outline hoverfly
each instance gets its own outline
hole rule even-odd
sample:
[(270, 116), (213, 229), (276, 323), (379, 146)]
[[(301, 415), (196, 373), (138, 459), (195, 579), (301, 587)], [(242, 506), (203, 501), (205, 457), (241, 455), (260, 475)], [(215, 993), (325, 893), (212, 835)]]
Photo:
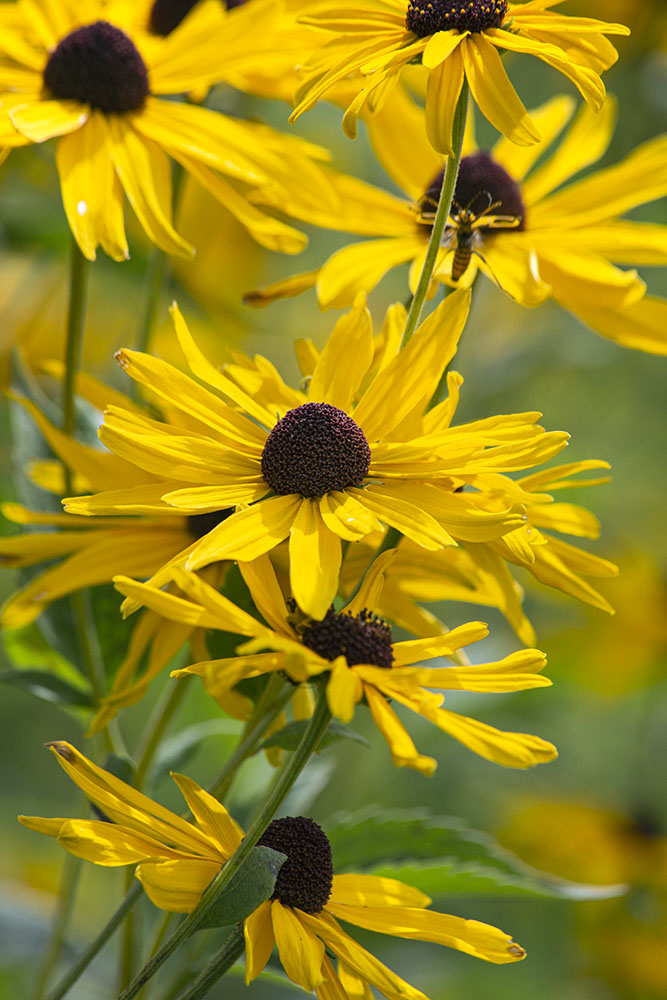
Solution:
[[(516, 216), (489, 214), (500, 205), (502, 201), (493, 201), (489, 191), (478, 191), (464, 208), (453, 200), (443, 238), (443, 246), (454, 252), (451, 274), (452, 280), (458, 282), (465, 273), (473, 255), (477, 256), (489, 267), (488, 263), (478, 249), (483, 241), (481, 229), (500, 229), (515, 228), (521, 225), (522, 219)], [(418, 203), (419, 222), (428, 225), (433, 223), (438, 205), (436, 200), (426, 193)], [(485, 195), (488, 200), (487, 207), (477, 214), (473, 209), (474, 203), (480, 195)], [(433, 210), (426, 209), (429, 205), (433, 206)]]

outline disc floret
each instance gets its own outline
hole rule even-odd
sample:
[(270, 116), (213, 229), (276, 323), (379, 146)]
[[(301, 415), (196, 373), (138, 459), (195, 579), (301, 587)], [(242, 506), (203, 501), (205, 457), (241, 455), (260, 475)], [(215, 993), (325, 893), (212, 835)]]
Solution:
[(509, 8), (506, 0), (410, 0), (406, 17), (406, 27), (419, 37), (426, 37), (441, 31), (454, 30), (458, 32), (478, 33), (490, 28), (496, 28), (501, 26)]
[(295, 908), (310, 914), (316, 914), (322, 911), (330, 897), (333, 883), (333, 867), (331, 849), (328, 839), (318, 824), (311, 819), (301, 816), (280, 818), (271, 822), (257, 844), (268, 847), (287, 855), (287, 859), (282, 865), (276, 881), (272, 898), (287, 907)]

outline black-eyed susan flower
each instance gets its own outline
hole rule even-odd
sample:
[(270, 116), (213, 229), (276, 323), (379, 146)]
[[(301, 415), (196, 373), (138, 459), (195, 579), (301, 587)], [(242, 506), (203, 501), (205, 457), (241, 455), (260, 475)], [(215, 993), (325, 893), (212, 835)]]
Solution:
[(504, 692), (546, 686), (551, 682), (540, 674), (547, 660), (539, 650), (525, 649), (497, 662), (466, 666), (426, 668), (419, 663), (439, 657), (454, 657), (459, 649), (487, 635), (485, 624), (476, 621), (429, 638), (394, 642), (390, 624), (374, 612), (381, 600), (384, 571), (395, 555), (393, 549), (374, 560), (357, 595), (338, 613), (332, 607), (320, 621), (303, 616), (296, 606), (286, 604), (268, 556), (240, 566), (257, 608), (268, 625), (238, 608), (196, 575), (174, 567), (174, 579), (186, 598), (177, 598), (155, 588), (121, 577), (114, 581), (121, 593), (172, 621), (186, 622), (252, 637), (233, 657), (192, 664), (175, 674), (201, 676), (211, 697), (224, 699), (240, 680), (271, 672), (283, 672), (297, 684), (326, 673), (326, 695), (332, 716), (349, 723), (359, 702), (367, 704), (380, 733), (388, 743), (395, 766), (407, 766), (429, 775), (435, 770), (436, 761), (419, 753), (390, 702), (398, 703), (425, 718), (479, 755), (496, 763), (523, 768), (554, 759), (557, 750), (549, 743), (532, 735), (503, 731), (441, 707), (444, 697), (430, 689)]
[(238, 218), (260, 244), (286, 252), (300, 252), (306, 237), (247, 202), (248, 187), (282, 188), (298, 174), (300, 185), (315, 186), (320, 175), (310, 157), (316, 148), (257, 124), (246, 123), (197, 105), (165, 98), (217, 83), (224, 74), (223, 67), (240, 59), (239, 29), (228, 24), (223, 4), (198, 4), (176, 30), (163, 37), (149, 31), (150, 3), (129, 4), (124, 0), (16, 0), (14, 16), (0, 33), (0, 147), (15, 147), (58, 138), (56, 157), (66, 215), (73, 233), (84, 255), (93, 260), (98, 244), (116, 261), (129, 256), (123, 216), (124, 194), (150, 239), (166, 252), (189, 256), (194, 249), (175, 231), (172, 222), (172, 186), (169, 156), (182, 165), (194, 178)]
[[(286, 855), (271, 897), (244, 920), (247, 983), (261, 974), (276, 946), (281, 964), (291, 980), (307, 991), (316, 991), (319, 1000), (366, 995), (371, 985), (389, 1000), (427, 1000), (425, 995), (405, 982), (346, 933), (338, 921), (390, 935), (440, 944), (496, 964), (518, 962), (526, 953), (511, 937), (492, 925), (432, 911), (428, 895), (392, 878), (358, 874), (334, 874), (330, 843), (319, 825), (307, 817), (287, 817), (271, 822), (258, 842)], [(189, 823), (89, 761), (67, 742), (49, 744), (64, 770), (110, 821), (19, 816), (19, 821), (28, 828), (53, 837), (69, 852), (104, 867), (137, 864), (136, 875), (155, 906), (171, 912), (188, 913), (197, 905), (205, 889), (242, 842), (243, 832), (220, 802), (184, 775), (172, 775), (195, 821)], [(338, 958), (338, 972), (330, 958)]]
[[(584, 105), (557, 146), (549, 150), (573, 114), (574, 101), (559, 96), (532, 112), (543, 134), (543, 141), (521, 151), (503, 138), (489, 152), (479, 149), (468, 130), (452, 207), (433, 279), (454, 286), (470, 286), (480, 271), (523, 306), (536, 306), (550, 297), (605, 337), (625, 346), (662, 354), (667, 353), (667, 301), (646, 294), (646, 285), (636, 272), (617, 265), (665, 266), (667, 262), (667, 226), (624, 219), (623, 213), (667, 194), (667, 135), (642, 144), (619, 163), (562, 185), (604, 155), (611, 139), (616, 113), (615, 102), (610, 98), (597, 116)], [(374, 238), (339, 249), (317, 270), (290, 278), (245, 297), (251, 304), (262, 305), (282, 296), (298, 294), (315, 284), (321, 308), (347, 306), (359, 291), (370, 292), (390, 269), (410, 263), (409, 288), (415, 290), (424, 262), (443, 175), (444, 161), (431, 149), (423, 133), (423, 113), (402, 90), (397, 90), (385, 110), (370, 120), (370, 134), (381, 163), (406, 196), (402, 198), (349, 176), (329, 174), (344, 206), (339, 214), (307, 212), (316, 224)], [(473, 216), (471, 248), (463, 271), (455, 281), (452, 276), (456, 249), (466, 214)], [(297, 201), (282, 207), (296, 218), (306, 218)]]
[(617, 51), (604, 35), (627, 35), (630, 31), (622, 25), (585, 18), (565, 16), (549, 9), (562, 1), (530, 0), (526, 3), (510, 3), (505, 0), (380, 0), (351, 9), (318, 9), (302, 18), (303, 22), (329, 32), (332, 37), (308, 62), (291, 121), (314, 106), (337, 82), (353, 73), (359, 74), (357, 93), (344, 114), (343, 127), (350, 137), (355, 137), (357, 119), (363, 107), (377, 111), (404, 66), (419, 60), (429, 73), (426, 103), (426, 131), (433, 148), (452, 156), (452, 127), (456, 103), (466, 79), (477, 106), (494, 127), (514, 143), (525, 147), (539, 141), (540, 133), (514, 89), (503, 66), (500, 52), (506, 51), (533, 55), (568, 77), (595, 111), (601, 108), (606, 90), (599, 75), (617, 60)]
[[(158, 359), (125, 349), (117, 355), (124, 370), (185, 419), (168, 425), (116, 407), (109, 407), (99, 436), (112, 451), (150, 473), (145, 485), (66, 500), (67, 511), (83, 514), (119, 514), (139, 506), (143, 513), (202, 514), (239, 504), (240, 509), (206, 535), (187, 557), (187, 569), (197, 569), (221, 559), (252, 560), (289, 538), (291, 589), (297, 604), (314, 618), (323, 618), (337, 591), (342, 541), (356, 541), (385, 524), (393, 526), (425, 548), (434, 550), (464, 537), (481, 541), (511, 531), (523, 522), (523, 511), (512, 501), (495, 511), (481, 511), (475, 498), (456, 491), (452, 476), (492, 468), (500, 472), (537, 465), (563, 449), (569, 436), (560, 432), (545, 433), (536, 423), (538, 413), (505, 415), (456, 427), (439, 427), (440, 409), (428, 430), (401, 437), (395, 432), (420, 415), (435, 391), (441, 372), (453, 354), (468, 312), (468, 292), (451, 295), (430, 315), (404, 350), (386, 354), (384, 368), (374, 367), (375, 349), (370, 317), (362, 297), (338, 323), (313, 368), (305, 389), (292, 390), (265, 358), (237, 366), (237, 380), (213, 367), (198, 349), (177, 307), (173, 311), (177, 333), (193, 375), (207, 384), (207, 388)], [(397, 328), (403, 314), (393, 309), (389, 319)]]

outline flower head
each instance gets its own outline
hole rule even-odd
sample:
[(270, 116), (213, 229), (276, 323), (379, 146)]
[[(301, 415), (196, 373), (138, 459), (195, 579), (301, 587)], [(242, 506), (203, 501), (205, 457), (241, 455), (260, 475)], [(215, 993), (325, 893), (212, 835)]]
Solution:
[(262, 620), (242, 611), (194, 574), (174, 567), (174, 577), (185, 598), (176, 598), (153, 587), (119, 576), (114, 582), (121, 593), (173, 622), (187, 622), (251, 637), (232, 657), (195, 663), (174, 675), (199, 674), (212, 698), (225, 699), (241, 679), (280, 671), (297, 684), (322, 675), (331, 713), (343, 722), (351, 721), (357, 704), (366, 703), (398, 766), (408, 766), (428, 775), (434, 772), (436, 761), (419, 753), (390, 702), (399, 704), (415, 712), (483, 757), (506, 766), (523, 768), (554, 759), (557, 750), (549, 743), (529, 734), (505, 732), (442, 707), (443, 695), (431, 690), (510, 691), (550, 685), (550, 681), (540, 674), (547, 661), (539, 650), (525, 649), (494, 663), (428, 668), (418, 665), (427, 660), (456, 657), (459, 649), (487, 635), (486, 625), (476, 621), (428, 638), (396, 642), (393, 638), (390, 624), (374, 612), (381, 602), (384, 573), (396, 554), (394, 549), (374, 560), (359, 591), (339, 612), (331, 608), (321, 620), (312, 620), (284, 600), (270, 560), (265, 555), (251, 564), (241, 564), (241, 570)]
[[(287, 854), (271, 897), (244, 920), (247, 983), (256, 978), (266, 966), (275, 946), (288, 977), (306, 990), (316, 990), (319, 1000), (348, 995), (342, 983), (362, 994), (374, 985), (388, 1000), (427, 1000), (424, 995), (397, 976), (345, 932), (338, 921), (391, 935), (441, 944), (496, 964), (515, 962), (526, 956), (524, 950), (502, 931), (490, 925), (429, 910), (430, 899), (420, 891), (393, 879), (363, 874), (334, 874), (329, 841), (320, 827), (307, 817), (287, 817), (271, 822), (258, 843)], [(189, 823), (92, 763), (67, 742), (49, 744), (64, 770), (110, 821), (19, 817), (20, 822), (30, 829), (52, 836), (70, 853), (103, 866), (137, 865), (136, 874), (150, 899), (160, 909), (187, 914), (197, 905), (205, 888), (233, 854), (244, 836), (241, 828), (217, 800), (184, 775), (172, 775), (194, 818)], [(330, 960), (331, 953), (339, 959), (338, 973)]]
[[(197, 514), (239, 505), (238, 511), (207, 534), (187, 557), (187, 567), (194, 570), (221, 559), (254, 560), (289, 537), (291, 593), (302, 610), (314, 618), (323, 618), (337, 592), (342, 540), (356, 541), (388, 523), (427, 549), (437, 549), (466, 536), (480, 541), (512, 531), (523, 522), (523, 513), (513, 501), (482, 513), (474, 499), (458, 490), (458, 477), (487, 467), (499, 471), (529, 467), (557, 453), (567, 442), (567, 435), (536, 427), (537, 413), (506, 415), (453, 428), (438, 423), (442, 410), (422, 425), (419, 417), (437, 387), (441, 372), (452, 356), (469, 308), (467, 291), (450, 296), (427, 319), (404, 350), (389, 349), (378, 368), (370, 318), (363, 298), (338, 322), (322, 353), (305, 348), (312, 365), (305, 389), (290, 389), (265, 359), (242, 359), (224, 373), (215, 369), (199, 351), (176, 307), (173, 311), (177, 334), (193, 374), (208, 384), (209, 389), (157, 359), (131, 351), (121, 351), (118, 358), (127, 372), (185, 416), (181, 427), (143, 419), (112, 406), (106, 415), (100, 438), (113, 451), (154, 475), (141, 487), (66, 500), (67, 511), (86, 514), (121, 513), (140, 502), (144, 512)], [(395, 308), (388, 314), (387, 327), (399, 332), (405, 312)]]
[[(531, 112), (543, 134), (543, 141), (519, 153), (510, 142), (501, 138), (490, 151), (480, 149), (469, 128), (451, 209), (433, 280), (457, 287), (472, 285), (479, 271), (523, 306), (535, 306), (551, 298), (601, 334), (625, 346), (660, 354), (667, 353), (667, 301), (646, 294), (646, 285), (635, 271), (617, 265), (665, 266), (667, 262), (667, 229), (662, 225), (623, 219), (624, 212), (667, 194), (667, 136), (660, 136), (641, 145), (620, 162), (573, 181), (577, 173), (596, 162), (609, 147), (615, 119), (615, 102), (610, 97), (597, 115), (584, 106), (564, 132), (573, 114), (574, 102), (559, 96)], [(339, 249), (317, 270), (285, 280), (246, 296), (246, 301), (259, 306), (315, 285), (321, 308), (347, 306), (360, 291), (368, 293), (395, 266), (410, 263), (409, 286), (414, 291), (421, 272), (442, 184), (444, 160), (432, 150), (423, 132), (423, 112), (398, 88), (384, 110), (369, 121), (370, 137), (382, 164), (404, 194), (402, 198), (347, 175), (328, 173), (344, 207), (341, 212), (313, 211), (295, 201), (282, 205), (294, 218), (307, 218), (322, 226), (373, 238)], [(456, 270), (457, 252), (467, 234), (469, 239), (463, 268)], [(560, 135), (560, 143), (551, 151), (550, 146)]]
[(465, 79), (480, 110), (501, 134), (522, 147), (539, 141), (540, 133), (512, 86), (504, 68), (499, 50), (533, 55), (568, 77), (595, 111), (601, 107), (605, 91), (599, 74), (614, 63), (618, 55), (605, 34), (629, 35), (626, 27), (587, 18), (565, 16), (548, 9), (561, 1), (530, 0), (525, 3), (509, 3), (504, 0), (431, 0), (379, 0), (378, 4), (360, 6), (353, 11), (319, 9), (300, 20), (332, 34), (333, 38), (311, 57), (291, 120), (308, 110), (336, 84), (356, 71), (359, 75), (356, 95), (346, 109), (342, 124), (349, 137), (355, 137), (357, 117), (365, 106), (372, 112), (381, 108), (388, 86), (407, 64), (420, 60), (429, 72), (426, 106), (426, 130), (433, 149), (452, 156), (452, 126), (455, 107)]
[(169, 253), (188, 257), (194, 250), (172, 225), (172, 186), (169, 156), (179, 163), (235, 216), (261, 245), (287, 252), (300, 252), (306, 237), (249, 204), (240, 186), (282, 190), (298, 174), (300, 185), (314, 189), (317, 170), (310, 155), (322, 155), (313, 147), (260, 126), (240, 122), (194, 104), (162, 99), (219, 82), (225, 65), (239, 63), (238, 29), (228, 25), (222, 4), (199, 4), (176, 29), (163, 37), (138, 17), (135, 6), (103, 0), (16, 0), (16, 16), (2, 28), (0, 39), (0, 147), (15, 147), (58, 138), (56, 158), (66, 215), (83, 255), (94, 260), (98, 244), (116, 261), (129, 257), (123, 215), (123, 191), (150, 240)]

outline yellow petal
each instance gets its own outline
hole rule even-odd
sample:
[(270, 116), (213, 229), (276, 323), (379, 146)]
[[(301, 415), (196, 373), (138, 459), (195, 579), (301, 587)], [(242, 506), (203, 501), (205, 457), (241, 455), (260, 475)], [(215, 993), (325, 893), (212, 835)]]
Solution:
[(290, 529), (289, 551), (290, 555), (290, 582), (293, 596), (301, 610), (315, 619), (322, 620), (334, 598), (338, 588), (338, 579), (341, 561), (341, 545), (339, 537), (329, 530), (322, 519), (317, 498), (304, 498)]
[(326, 909), (330, 909), (332, 905), (340, 906), (411, 907), (427, 907), (431, 902), (430, 898), (420, 891), (397, 880), (379, 876), (351, 874), (334, 875), (331, 896)]
[(435, 770), (437, 765), (434, 759), (419, 754), (414, 744), (396, 714), (386, 701), (384, 696), (370, 685), (364, 685), (364, 693), (374, 720), (381, 734), (389, 746), (394, 764), (398, 767), (408, 766), (429, 777)]
[[(486, 39), (481, 32), (467, 37), (461, 47), (465, 72), (473, 98), (484, 115), (494, 127), (509, 139), (519, 145), (529, 145), (540, 140), (540, 135), (509, 79), (496, 49)], [(508, 35), (508, 31), (501, 34)]]
[(84, 255), (90, 260), (94, 260), (97, 245), (101, 243), (105, 251), (116, 261), (129, 258), (129, 251), (125, 234), (122, 189), (114, 170), (105, 118), (99, 111), (92, 111), (84, 127), (63, 138), (56, 149), (56, 162), (60, 179), (64, 206), (71, 229)]
[(451, 656), (459, 649), (474, 642), (478, 641), (488, 635), (488, 626), (481, 622), (471, 622), (437, 636), (413, 640), (409, 640), (393, 643), (394, 661), (396, 666), (406, 665), (440, 656)]
[(527, 734), (502, 731), (473, 719), (445, 710), (437, 710), (428, 716), (438, 727), (479, 755), (495, 763), (509, 767), (524, 768), (551, 761), (557, 756), (557, 750), (553, 745), (535, 736)]
[(428, 78), (425, 111), (426, 133), (433, 149), (447, 156), (453, 156), (452, 137), (454, 114), (464, 81), (464, 70), (460, 46), (444, 61), (431, 71)]
[(195, 570), (211, 562), (226, 558), (250, 561), (268, 552), (287, 537), (300, 508), (302, 500), (301, 495), (291, 494), (262, 500), (252, 506), (233, 515), (206, 536), (198, 545), (188, 560), (187, 568)]
[(81, 127), (86, 123), (89, 113), (89, 107), (76, 101), (54, 100), (42, 100), (35, 104), (16, 107), (10, 112), (10, 118), (17, 129), (33, 142), (41, 142), (54, 137), (67, 134)]
[(467, 318), (470, 301), (470, 292), (461, 290), (447, 297), (421, 325), (407, 345), (376, 376), (364, 394), (353, 414), (354, 419), (361, 427), (370, 443), (383, 438), (405, 418), (413, 408), (419, 407), (424, 398), (429, 399), (438, 384), (441, 372), (454, 352)]
[(429, 909), (417, 909), (406, 907), (386, 909), (378, 905), (352, 906), (339, 906), (330, 903), (327, 907), (335, 916), (367, 929), (408, 939), (421, 940), (444, 945), (496, 964), (503, 964), (520, 960), (525, 956), (525, 951), (512, 941), (511, 937), (492, 925), (435, 912)]
[(345, 723), (350, 722), (354, 715), (355, 704), (360, 701), (363, 695), (362, 685), (355, 671), (350, 668), (342, 655), (335, 661), (328, 680), (326, 692), (329, 709), (334, 717)]
[(275, 943), (271, 913), (272, 904), (270, 900), (266, 900), (251, 914), (246, 919), (244, 923), (245, 951), (245, 981), (248, 986), (264, 969), (271, 955)]
[(667, 355), (667, 300), (647, 295), (637, 303), (619, 310), (613, 310), (576, 305), (576, 315), (603, 336), (622, 346), (658, 355)]
[(252, 596), (258, 610), (270, 626), (280, 633), (293, 634), (291, 627), (287, 624), (287, 620), (289, 612), (273, 566), (268, 556), (264, 555), (251, 562), (239, 562), (239, 568)]
[(244, 635), (256, 636), (264, 633), (266, 629), (256, 618), (246, 612), (221, 594), (201, 577), (175, 566), (173, 570), (173, 578), (178, 587), (194, 602), (202, 606), (218, 619), (218, 628)]
[(199, 825), (212, 840), (217, 842), (220, 846), (223, 856), (230, 857), (239, 846), (244, 836), (243, 831), (220, 802), (189, 778), (183, 775), (172, 773), (172, 777), (184, 797), (189, 808)]
[(308, 402), (326, 402), (346, 412), (350, 411), (360, 384), (372, 362), (374, 351), (371, 319), (364, 296), (360, 294), (351, 310), (337, 321), (318, 360), (308, 387)]
[(335, 534), (344, 539), (356, 541), (375, 531), (383, 531), (382, 525), (373, 514), (347, 493), (340, 491), (331, 491), (320, 498), (319, 507), (320, 513), (326, 526)]
[(319, 270), (316, 286), (319, 304), (322, 309), (348, 307), (358, 294), (372, 291), (390, 269), (412, 259), (424, 243), (417, 233), (415, 236), (404, 236), (360, 242), (343, 248), (332, 255)]
[(540, 142), (527, 147), (519, 147), (503, 136), (494, 146), (492, 153), (493, 159), (507, 170), (511, 177), (517, 181), (522, 181), (521, 192), (525, 204), (532, 205), (536, 199), (533, 193), (532, 182), (538, 171), (534, 172), (526, 179), (529, 170), (560, 133), (572, 116), (576, 105), (572, 96), (560, 95), (547, 101), (536, 109), (531, 109), (531, 117), (542, 137)]
[(344, 610), (355, 617), (365, 608), (373, 609), (379, 606), (384, 582), (385, 574), (395, 561), (398, 549), (391, 549), (380, 554), (380, 556), (374, 559), (365, 574), (357, 595), (347, 604)]
[(170, 912), (187, 913), (191, 912), (200, 900), (204, 890), (220, 870), (221, 862), (185, 858), (177, 861), (144, 861), (137, 867), (136, 875), (151, 901), (159, 908)]
[(418, 671), (419, 682), (426, 687), (431, 687), (443, 690), (491, 691), (496, 692), (523, 690), (551, 685), (551, 680), (538, 674), (546, 665), (546, 657), (541, 651), (534, 649), (526, 649), (509, 655), (500, 661), (464, 666), (445, 667)]
[(435, 550), (452, 543), (452, 539), (431, 515), (412, 504), (397, 497), (386, 494), (381, 486), (376, 489), (370, 486), (363, 490), (350, 490), (350, 493), (382, 521), (395, 527), (405, 535), (426, 549)]
[(171, 169), (168, 159), (160, 147), (149, 140), (138, 136), (121, 116), (111, 115), (107, 117), (109, 127), (110, 151), (123, 188), (140, 222), (150, 239), (166, 252), (180, 256), (191, 257), (194, 251), (190, 244), (176, 233), (171, 222), (171, 204), (172, 198)]
[(302, 920), (302, 912), (284, 906), (277, 900), (271, 904), (271, 915), (275, 940), (283, 967), (290, 979), (307, 991), (312, 991), (324, 980), (321, 969), (324, 956), (324, 944)]
[(465, 37), (465, 33), (456, 31), (436, 31), (428, 40), (422, 56), (422, 65), (428, 69), (432, 70), (449, 57)]
[(294, 297), (301, 294), (314, 286), (320, 273), (318, 269), (291, 276), (292, 277), (272, 283), (261, 288), (244, 293), (243, 298), (243, 304), (254, 307), (264, 307), (277, 300), (288, 297)]

